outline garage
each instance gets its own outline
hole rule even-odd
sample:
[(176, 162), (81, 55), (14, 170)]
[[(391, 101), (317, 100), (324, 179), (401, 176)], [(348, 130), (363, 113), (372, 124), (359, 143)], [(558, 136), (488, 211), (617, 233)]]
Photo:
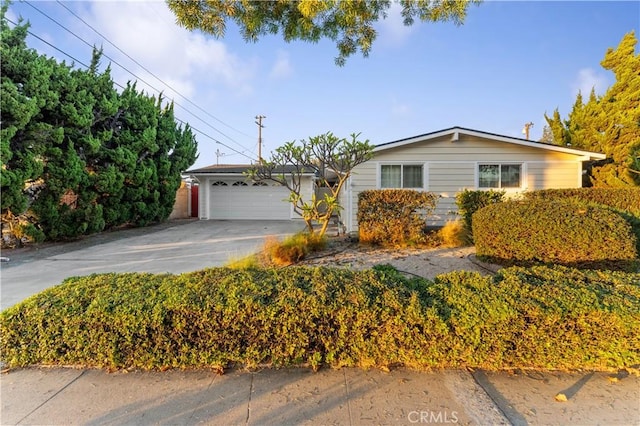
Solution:
[[(288, 201), (290, 192), (288, 188), (276, 182), (270, 181), (254, 182), (247, 178), (245, 173), (252, 166), (248, 165), (218, 165), (187, 171), (191, 177), (199, 182), (198, 206), (199, 218), (205, 220), (280, 220), (299, 219), (300, 217), (294, 212), (292, 204)], [(303, 175), (304, 200), (309, 200), (313, 189), (313, 175)]]
[(289, 192), (287, 188), (272, 182), (259, 185), (248, 183), (244, 181), (227, 182), (221, 180), (211, 183), (210, 194), (209, 219), (283, 220), (293, 218), (292, 205), (288, 202)]

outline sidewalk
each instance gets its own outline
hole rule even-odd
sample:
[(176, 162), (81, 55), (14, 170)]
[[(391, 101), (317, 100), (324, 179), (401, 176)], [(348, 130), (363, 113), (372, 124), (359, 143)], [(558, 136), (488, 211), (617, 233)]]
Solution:
[[(126, 372), (108, 373), (99, 370), (49, 369), (14, 369), (1, 375), (1, 424), (141, 424), (178, 424), (248, 425), (319, 424), (358, 425), (381, 424), (491, 424), (640, 425), (640, 378), (624, 374), (586, 373), (529, 373), (523, 374), (452, 371), (421, 373), (401, 369), (390, 371), (349, 369), (312, 371), (308, 369), (261, 370), (254, 372), (234, 371), (221, 375), (205, 371)], [(562, 392), (567, 398), (567, 402), (557, 402), (553, 397)]]

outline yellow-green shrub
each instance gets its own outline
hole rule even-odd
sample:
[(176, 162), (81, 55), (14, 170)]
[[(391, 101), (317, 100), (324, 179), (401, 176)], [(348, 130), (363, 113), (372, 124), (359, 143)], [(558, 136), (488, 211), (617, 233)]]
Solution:
[(448, 221), (445, 226), (438, 230), (438, 236), (443, 246), (448, 247), (461, 247), (467, 244), (470, 238), (469, 233), (470, 233), (464, 225), (462, 221), (458, 220), (454, 221)]
[(224, 368), (228, 366), (284, 365), (385, 367), (404, 366), (417, 369), (450, 368), (512, 369), (517, 368), (614, 370), (640, 364), (640, 273), (582, 271), (561, 267), (507, 268), (494, 278), (467, 272), (456, 272), (439, 276), (433, 281), (405, 278), (389, 265), (366, 271), (301, 267), (239, 270), (215, 268), (179, 275), (108, 274), (71, 278), (0, 313), (0, 355), (9, 367), (37, 364), (153, 369), (180, 368)]
[(640, 188), (571, 188), (567, 189), (555, 189), (539, 190), (525, 193), (524, 196), (526, 200), (537, 200), (539, 199), (548, 201), (573, 199), (585, 202), (595, 203), (611, 207), (620, 210), (625, 211), (639, 218), (640, 218)]
[(473, 231), (477, 256), (499, 263), (525, 264), (538, 262), (560, 264), (582, 267), (595, 267), (636, 268), (638, 256), (636, 245), (636, 237), (630, 224), (619, 214), (604, 207), (575, 202), (549, 201), (534, 200), (532, 201), (509, 201), (491, 205), (477, 211), (473, 216)]
[(267, 263), (279, 266), (288, 266), (296, 263), (302, 260), (310, 253), (322, 250), (326, 245), (326, 237), (303, 232), (296, 234), (281, 241), (274, 237), (266, 240), (263, 250), (267, 258)]
[(473, 227), (472, 222), (473, 214), (480, 209), (489, 205), (504, 201), (505, 197), (505, 191), (489, 190), (465, 190), (456, 194), (456, 204), (458, 213), (462, 218), (465, 227), (467, 231), (466, 236), (465, 243), (469, 244), (473, 244)]
[(632, 226), (636, 236), (637, 244), (636, 248), (640, 253), (640, 188), (571, 188), (567, 189), (554, 189), (540, 190), (524, 193), (525, 200), (541, 200), (552, 201), (556, 200), (563, 201), (570, 200), (606, 206), (621, 214)]
[(387, 246), (401, 246), (417, 244), (422, 244), (426, 242), (426, 218), (434, 211), (438, 198), (437, 194), (413, 190), (386, 189), (364, 191), (359, 194), (358, 205), (358, 212), (359, 242), (377, 244)]

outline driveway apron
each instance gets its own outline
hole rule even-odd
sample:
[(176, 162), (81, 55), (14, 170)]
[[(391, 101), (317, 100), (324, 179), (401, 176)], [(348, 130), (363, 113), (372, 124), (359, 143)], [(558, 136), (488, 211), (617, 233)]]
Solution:
[(222, 266), (230, 260), (259, 251), (267, 236), (285, 237), (304, 229), (303, 221), (246, 221), (178, 221), (160, 226), (100, 234), (77, 242), (51, 245), (41, 249), (21, 250), (4, 250), (2, 255), (10, 258), (9, 262), (3, 262), (0, 266), (1, 276), (0, 309), (4, 309), (51, 286), (61, 283), (65, 278), (99, 273), (118, 272), (182, 273), (209, 267)]

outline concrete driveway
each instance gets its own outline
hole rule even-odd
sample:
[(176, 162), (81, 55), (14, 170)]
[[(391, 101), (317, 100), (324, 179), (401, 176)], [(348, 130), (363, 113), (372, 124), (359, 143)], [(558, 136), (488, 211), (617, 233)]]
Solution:
[(208, 221), (188, 220), (170, 222), (150, 227), (103, 233), (70, 243), (54, 244), (15, 250), (3, 250), (2, 256), (9, 257), (10, 261), (0, 263), (1, 280), (0, 309), (4, 309), (51, 286), (59, 284), (67, 277), (110, 272), (182, 273), (208, 267), (221, 266), (233, 258), (244, 256), (259, 251), (267, 236), (283, 237), (304, 230), (304, 223), (300, 221)]

